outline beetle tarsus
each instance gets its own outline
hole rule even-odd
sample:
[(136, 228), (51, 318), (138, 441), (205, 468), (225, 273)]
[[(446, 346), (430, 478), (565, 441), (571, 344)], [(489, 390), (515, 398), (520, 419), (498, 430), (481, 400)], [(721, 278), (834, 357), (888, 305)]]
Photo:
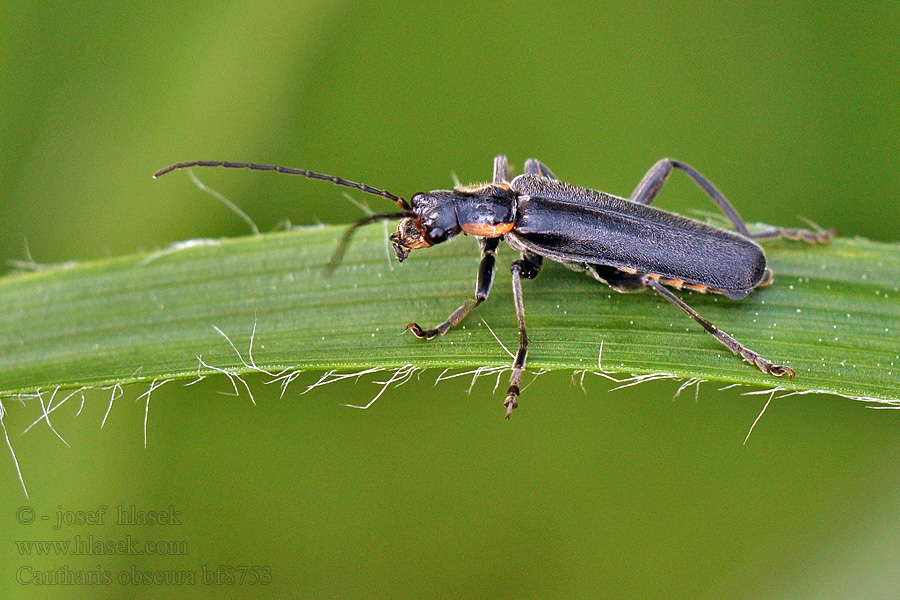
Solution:
[(761, 357), (757, 356), (755, 363), (763, 372), (777, 377), (781, 377), (787, 375), (790, 380), (795, 376), (795, 371), (790, 367), (783, 365), (776, 365)]
[(793, 379), (795, 375), (795, 371), (789, 367), (782, 365), (772, 365), (769, 370), (769, 373), (775, 376), (781, 377), (782, 376), (787, 375), (789, 379)]
[(414, 322), (407, 325), (407, 330), (411, 330), (416, 337), (429, 340), (433, 339), (439, 335), (443, 335), (452, 327), (461, 322), (470, 311), (481, 303), (487, 297), (488, 296), (485, 294), (477, 299), (467, 299), (464, 304), (451, 314), (448, 319), (433, 329), (423, 330), (419, 324)]
[(515, 386), (515, 390), (513, 392), (513, 386), (510, 386), (509, 394), (504, 403), (504, 405), (507, 409), (505, 419), (509, 421), (513, 410), (518, 407), (518, 397), (519, 391), (518, 386)]
[(406, 329), (412, 332), (417, 338), (429, 340), (433, 339), (441, 333), (438, 328), (425, 330), (417, 323), (414, 322), (407, 325)]
[(745, 346), (742, 345), (733, 352), (737, 355), (741, 356), (746, 362), (759, 368), (763, 373), (777, 377), (781, 377), (787, 375), (790, 380), (795, 376), (795, 371), (790, 367), (783, 365), (777, 365)]
[(803, 229), (774, 228), (773, 229), (751, 234), (750, 237), (756, 240), (763, 240), (786, 239), (794, 241), (801, 241), (813, 244), (818, 244), (827, 243), (834, 237), (838, 235), (838, 229), (820, 229), (815, 231)]

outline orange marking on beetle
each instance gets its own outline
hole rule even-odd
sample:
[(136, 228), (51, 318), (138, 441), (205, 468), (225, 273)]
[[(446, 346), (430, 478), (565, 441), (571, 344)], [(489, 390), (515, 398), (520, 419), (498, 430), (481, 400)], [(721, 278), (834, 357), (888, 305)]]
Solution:
[(466, 223), (462, 225), (463, 231), (468, 234), (483, 237), (497, 237), (511, 231), (514, 226), (514, 222), (492, 225), (477, 223)]

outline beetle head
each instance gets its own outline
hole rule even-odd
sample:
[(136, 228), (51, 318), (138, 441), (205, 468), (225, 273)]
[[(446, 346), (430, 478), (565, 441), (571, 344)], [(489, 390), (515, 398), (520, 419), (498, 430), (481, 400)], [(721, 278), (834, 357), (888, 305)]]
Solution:
[(434, 191), (415, 195), (410, 199), (411, 209), (415, 216), (406, 217), (400, 221), (398, 229), (390, 238), (399, 261), (405, 260), (411, 250), (429, 247), (453, 238), (462, 231), (458, 219), (456, 209), (459, 199), (458, 193), (448, 191)]

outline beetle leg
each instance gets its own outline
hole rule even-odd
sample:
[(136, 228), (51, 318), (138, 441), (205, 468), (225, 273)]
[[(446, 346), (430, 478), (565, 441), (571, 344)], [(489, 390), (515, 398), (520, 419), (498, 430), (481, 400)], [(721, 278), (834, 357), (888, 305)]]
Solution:
[(650, 205), (655, 199), (674, 167), (681, 169), (686, 173), (709, 195), (726, 215), (733, 224), (736, 230), (743, 235), (751, 237), (743, 220), (735, 209), (719, 190), (704, 176), (687, 164), (670, 158), (664, 158), (656, 163), (645, 175), (632, 194), (631, 200), (639, 204)]
[(596, 279), (605, 283), (618, 292), (623, 293), (631, 293), (644, 291), (646, 286), (642, 279), (642, 276), (626, 273), (612, 266), (596, 264), (588, 264), (586, 267), (587, 272)]
[(813, 231), (801, 229), (776, 228), (751, 234), (750, 237), (756, 240), (767, 240), (784, 238), (786, 239), (804, 241), (810, 243), (827, 243), (838, 233), (836, 229), (822, 230)]
[(837, 233), (836, 229), (813, 231), (798, 229), (777, 228), (757, 233), (749, 233), (745, 223), (737, 211), (717, 188), (704, 176), (686, 163), (669, 158), (665, 158), (657, 162), (647, 173), (638, 185), (631, 196), (631, 200), (639, 204), (650, 205), (655, 199), (674, 167), (681, 169), (691, 177), (716, 203), (732, 223), (738, 232), (752, 239), (763, 240), (783, 238), (805, 241), (811, 243), (826, 243)]
[(551, 179), (557, 179), (557, 178), (550, 169), (539, 160), (531, 158), (531, 159), (526, 160), (524, 167), (525, 174), (534, 175), (539, 175)]
[(761, 356), (756, 352), (746, 347), (731, 336), (718, 328), (698, 313), (665, 287), (647, 275), (642, 275), (640, 280), (647, 286), (652, 288), (670, 302), (676, 306), (700, 324), (710, 333), (731, 350), (734, 354), (739, 356), (752, 365), (756, 366), (764, 373), (776, 376), (788, 375), (792, 379), (795, 374), (794, 370), (786, 366), (774, 364)]
[(507, 397), (504, 403), (507, 409), (506, 414), (506, 419), (510, 418), (512, 412), (518, 405), (518, 400), (521, 390), (522, 373), (526, 364), (528, 339), (526, 329), (524, 304), (521, 283), (521, 278), (534, 279), (538, 274), (541, 268), (543, 260), (541, 256), (525, 253), (520, 260), (514, 261), (511, 267), (513, 295), (517, 314), (520, 343), (514, 360), (510, 384), (507, 391)]
[(508, 183), (511, 175), (509, 168), (507, 157), (502, 154), (496, 156), (494, 160), (493, 181), (494, 184), (499, 184)]
[(464, 304), (451, 314), (448, 319), (433, 329), (424, 330), (416, 323), (411, 323), (406, 327), (418, 337), (430, 340), (439, 335), (443, 335), (453, 326), (462, 321), (469, 312), (488, 298), (493, 284), (495, 268), (495, 253), (501, 238), (480, 238), (479, 241), (482, 247), (482, 259), (480, 264), (476, 286), (475, 299), (467, 299)]

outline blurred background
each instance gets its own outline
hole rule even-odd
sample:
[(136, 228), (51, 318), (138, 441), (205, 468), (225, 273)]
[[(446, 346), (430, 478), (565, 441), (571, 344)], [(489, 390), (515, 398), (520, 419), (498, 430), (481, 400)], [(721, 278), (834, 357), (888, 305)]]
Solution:
[[(320, 374), (308, 373), (284, 396), (252, 379), (257, 403), (222, 395), (231, 385), (214, 379), (186, 389), (172, 384), (153, 393), (147, 448), (143, 448), (144, 390), (127, 389), (100, 430), (110, 397), (94, 392), (53, 421), (69, 447), (45, 426), (21, 433), (40, 412), (7, 400), (7, 426), (32, 498), (25, 499), (9, 454), (0, 451), (0, 596), (30, 598), (285, 596), (318, 597), (896, 598), (900, 593), (895, 557), (900, 550), (900, 415), (832, 397), (797, 396), (773, 402), (746, 445), (741, 443), (767, 398), (707, 385), (673, 399), (678, 383), (657, 382), (618, 392), (598, 378), (585, 380), (586, 393), (562, 371), (538, 377), (527, 393), (528, 406), (506, 424), (493, 381), (452, 380), (433, 387), (435, 373), (388, 392), (368, 412), (346, 409), (339, 402), (366, 403), (379, 389), (370, 377), (298, 394)], [(745, 2), (489, 2), (159, 2), (0, 2), (0, 258), (48, 263), (134, 253), (191, 238), (247, 235), (247, 226), (178, 173), (154, 182), (149, 175), (169, 163), (197, 158), (270, 162), (341, 175), (404, 194), (490, 178), (493, 155), (505, 152), (517, 166), (534, 155), (570, 182), (627, 196), (654, 161), (669, 155), (694, 165), (724, 191), (747, 219), (802, 227), (802, 216), (846, 234), (893, 242), (899, 217), (900, 9), (897, 3)], [(283, 224), (347, 223), (361, 214), (337, 189), (305, 180), (245, 172), (196, 171), (203, 180), (241, 206), (265, 232)], [(142, 540), (184, 540), (185, 556), (24, 556), (14, 541), (92, 536), (115, 540), (129, 534)], [(180, 510), (182, 525), (126, 527), (74, 525), (51, 529), (57, 511), (94, 511), (100, 506)], [(242, 566), (268, 568), (269, 584), (118, 582), (115, 574)], [(17, 584), (16, 573), (25, 565), (37, 570), (111, 570), (109, 586)], [(683, 213), (714, 206), (678, 173), (660, 196), (659, 206)], [(16, 520), (22, 505), (51, 518), (28, 525)]]

